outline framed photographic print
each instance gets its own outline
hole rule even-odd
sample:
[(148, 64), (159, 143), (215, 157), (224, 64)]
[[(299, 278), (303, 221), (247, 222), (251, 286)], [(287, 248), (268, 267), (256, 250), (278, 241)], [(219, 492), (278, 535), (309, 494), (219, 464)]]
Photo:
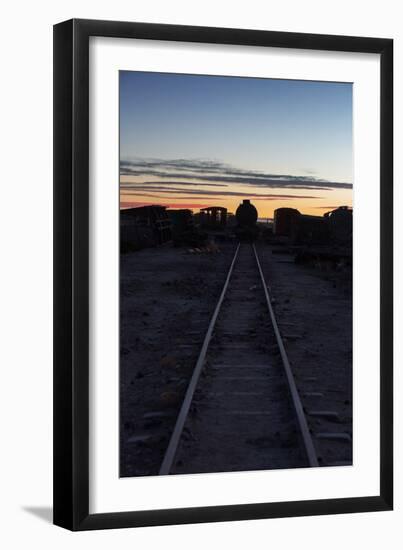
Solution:
[(54, 26), (54, 522), (62, 527), (79, 530), (390, 510), (393, 501), (392, 282), (393, 139), (392, 122), (393, 41), (385, 39), (71, 19)]

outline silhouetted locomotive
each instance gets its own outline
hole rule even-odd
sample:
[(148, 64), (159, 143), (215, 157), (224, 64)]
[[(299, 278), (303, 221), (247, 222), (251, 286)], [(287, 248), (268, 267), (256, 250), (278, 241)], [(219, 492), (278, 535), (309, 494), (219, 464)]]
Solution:
[(275, 236), (287, 238), (291, 242), (295, 244), (328, 244), (332, 243), (337, 244), (351, 245), (352, 241), (352, 232), (353, 214), (352, 209), (346, 206), (341, 206), (326, 213), (322, 216), (315, 216), (302, 214), (298, 210), (291, 208), (279, 208), (274, 211), (274, 221), (273, 232)]
[(258, 233), (258, 229), (257, 222), (258, 214), (257, 210), (251, 203), (249, 199), (244, 199), (242, 203), (238, 207), (236, 211), (236, 217), (237, 225), (235, 231), (236, 235), (240, 240), (251, 241), (256, 240)]

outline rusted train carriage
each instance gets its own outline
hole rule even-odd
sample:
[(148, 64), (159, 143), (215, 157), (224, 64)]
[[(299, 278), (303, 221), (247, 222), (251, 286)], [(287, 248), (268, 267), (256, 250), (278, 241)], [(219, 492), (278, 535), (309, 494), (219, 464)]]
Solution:
[(249, 199), (244, 199), (242, 203), (238, 207), (235, 214), (237, 223), (236, 227), (235, 232), (237, 236), (240, 240), (248, 241), (252, 241), (256, 239), (258, 235), (259, 231), (257, 224), (258, 213), (256, 208), (250, 201)]
[(227, 222), (227, 210), (225, 207), (217, 206), (210, 206), (205, 208), (201, 208), (198, 217), (198, 221), (201, 227), (205, 229), (220, 230), (224, 230), (226, 226)]
[(352, 209), (344, 206), (342, 206), (325, 214), (324, 216), (315, 216), (302, 214), (298, 210), (290, 208), (280, 208), (275, 210), (273, 232), (276, 237), (284, 237), (294, 244), (319, 244), (342, 243), (346, 244), (351, 241), (352, 235)]
[(327, 221), (331, 238), (335, 243), (346, 244), (352, 242), (353, 220), (353, 209), (346, 206), (342, 206), (334, 210), (328, 212), (323, 215)]
[(120, 247), (122, 252), (157, 246), (163, 244), (172, 240), (172, 226), (170, 218), (164, 206), (155, 205), (125, 209), (120, 211)]
[(172, 235), (174, 246), (190, 246), (198, 247), (205, 243), (207, 236), (199, 230), (195, 223), (195, 217), (191, 209), (173, 209), (168, 211), (172, 224)]

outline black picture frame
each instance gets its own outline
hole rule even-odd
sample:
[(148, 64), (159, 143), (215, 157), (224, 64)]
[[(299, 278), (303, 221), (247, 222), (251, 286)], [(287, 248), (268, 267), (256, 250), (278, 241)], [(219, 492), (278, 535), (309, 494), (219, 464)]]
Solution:
[[(392, 39), (319, 35), (223, 28), (216, 28), (72, 19), (54, 26), (54, 524), (72, 530), (84, 530), (224, 521), (391, 510), (393, 505), (393, 251), (393, 44)], [(287, 48), (351, 52), (380, 53), (381, 65), (380, 180), (381, 184), (380, 331), (380, 491), (377, 496), (269, 503), (263, 503), (94, 514), (89, 513), (89, 208), (89, 38), (93, 36)]]

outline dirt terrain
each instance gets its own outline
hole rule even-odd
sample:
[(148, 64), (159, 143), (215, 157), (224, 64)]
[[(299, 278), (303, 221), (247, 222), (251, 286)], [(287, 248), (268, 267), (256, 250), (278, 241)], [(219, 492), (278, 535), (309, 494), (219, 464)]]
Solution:
[[(169, 246), (129, 253), (121, 256), (121, 342), (120, 385), (121, 391), (120, 476), (157, 475), (185, 392), (236, 247), (235, 241), (219, 245), (219, 252), (197, 252)], [(266, 245), (258, 245), (258, 250), (266, 280), (270, 288), (279, 325), (308, 419), (321, 465), (345, 465), (351, 463), (352, 413), (352, 325), (351, 283), (345, 271), (327, 271), (295, 264), (292, 255), (272, 253), (275, 249)], [(185, 428), (182, 442), (191, 441), (194, 436), (191, 429)], [(187, 471), (178, 464), (177, 472)]]
[(339, 270), (299, 265), (295, 264), (293, 254), (278, 254), (278, 248), (261, 246), (258, 248), (265, 277), (270, 289), (276, 316), (304, 407), (307, 414), (319, 460), (322, 465), (349, 465), (352, 460), (352, 313), (351, 270), (341, 266)]
[(147, 249), (122, 255), (120, 277), (120, 322), (121, 344), (120, 375), (120, 415), (121, 421), (120, 444), (120, 476), (131, 476), (157, 474), (179, 408), (206, 331), (224, 282), (236, 245), (229, 243), (220, 245), (218, 252), (190, 252), (186, 249), (169, 246)]

